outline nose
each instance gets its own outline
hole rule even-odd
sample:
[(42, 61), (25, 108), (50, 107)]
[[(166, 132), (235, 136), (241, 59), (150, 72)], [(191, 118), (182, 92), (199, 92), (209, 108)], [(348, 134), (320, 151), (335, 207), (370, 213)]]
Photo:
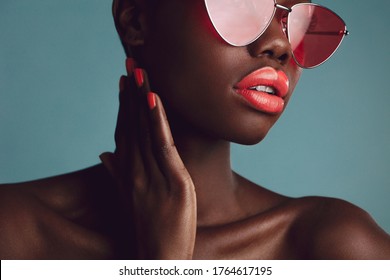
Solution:
[(285, 33), (280, 19), (275, 14), (275, 16), (265, 32), (261, 35), (258, 39), (247, 46), (249, 52), (252, 57), (267, 57), (274, 60), (283, 65), (288, 63), (292, 57), (292, 53), (290, 44), (287, 37)]

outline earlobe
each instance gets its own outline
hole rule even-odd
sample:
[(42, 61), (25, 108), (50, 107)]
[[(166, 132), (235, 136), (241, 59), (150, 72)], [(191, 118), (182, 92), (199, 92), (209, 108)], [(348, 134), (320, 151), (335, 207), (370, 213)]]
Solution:
[(121, 38), (122, 42), (131, 47), (139, 46), (144, 44), (145, 39), (145, 35), (146, 25), (145, 16), (142, 9), (134, 2), (138, 1), (117, 1), (113, 6), (113, 13), (117, 30)]

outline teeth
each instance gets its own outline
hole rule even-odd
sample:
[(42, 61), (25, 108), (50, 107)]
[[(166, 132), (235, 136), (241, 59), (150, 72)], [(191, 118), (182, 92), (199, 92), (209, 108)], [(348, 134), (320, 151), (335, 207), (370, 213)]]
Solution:
[(258, 91), (262, 92), (265, 92), (272, 95), (275, 95), (276, 93), (274, 89), (274, 88), (267, 86), (260, 85), (255, 87), (253, 87), (249, 89)]

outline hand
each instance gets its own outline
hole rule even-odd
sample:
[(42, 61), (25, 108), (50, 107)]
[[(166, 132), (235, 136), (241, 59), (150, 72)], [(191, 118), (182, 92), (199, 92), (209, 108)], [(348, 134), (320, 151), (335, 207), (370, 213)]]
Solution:
[(176, 149), (164, 109), (160, 99), (156, 94), (150, 92), (146, 72), (141, 69), (134, 69), (131, 58), (127, 63), (128, 78), (122, 75), (120, 85), (120, 106), (115, 137), (116, 144), (115, 159), (115, 176), (126, 202), (132, 213), (135, 226), (138, 259), (191, 259), (193, 254), (196, 234), (196, 198), (194, 184)]

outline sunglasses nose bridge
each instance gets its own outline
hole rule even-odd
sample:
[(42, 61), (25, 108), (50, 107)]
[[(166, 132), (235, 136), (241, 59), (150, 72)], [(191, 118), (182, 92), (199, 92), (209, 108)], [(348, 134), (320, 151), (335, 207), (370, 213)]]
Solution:
[[(280, 23), (282, 27), (282, 29), (285, 35), (287, 36), (287, 19), (290, 12), (291, 14), (292, 10), (292, 9), (288, 7), (286, 7), (282, 5), (275, 3), (275, 7), (276, 11), (280, 10)], [(276, 12), (275, 14), (277, 14)]]
[(291, 8), (287, 7), (284, 6), (276, 3), (274, 6), (276, 9), (284, 10), (285, 11), (288, 13), (289, 13), (293, 10)]

